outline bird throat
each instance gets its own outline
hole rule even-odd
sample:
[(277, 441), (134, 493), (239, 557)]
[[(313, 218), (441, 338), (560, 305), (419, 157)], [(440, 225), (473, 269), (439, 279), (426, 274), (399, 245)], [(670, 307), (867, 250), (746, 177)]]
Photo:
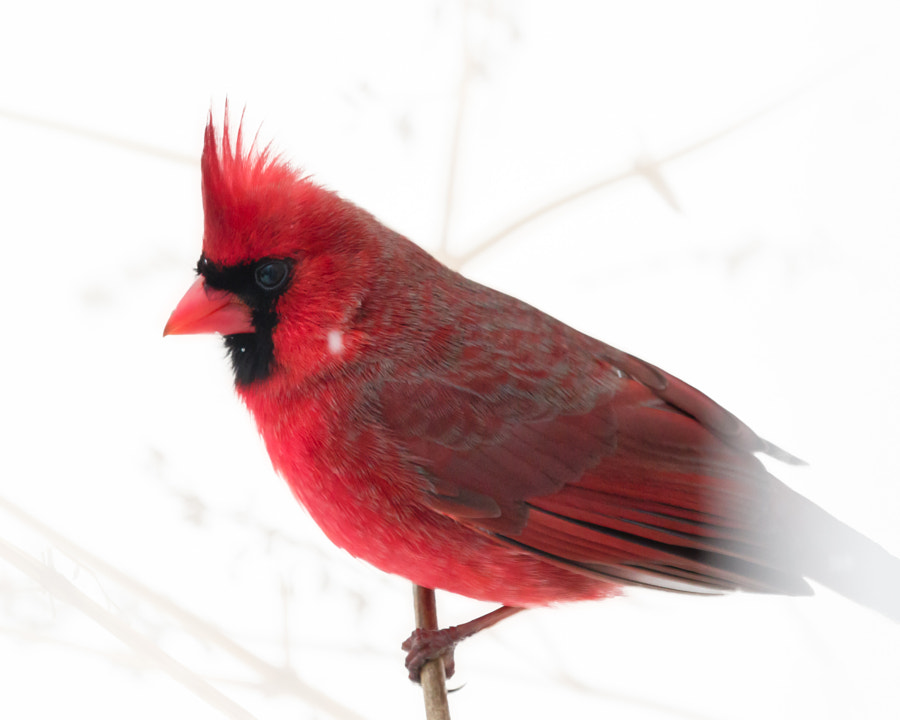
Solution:
[(268, 378), (271, 373), (274, 357), (274, 346), (272, 338), (273, 327), (258, 329), (253, 333), (243, 333), (224, 336), (223, 340), (231, 362), (236, 386), (245, 387)]

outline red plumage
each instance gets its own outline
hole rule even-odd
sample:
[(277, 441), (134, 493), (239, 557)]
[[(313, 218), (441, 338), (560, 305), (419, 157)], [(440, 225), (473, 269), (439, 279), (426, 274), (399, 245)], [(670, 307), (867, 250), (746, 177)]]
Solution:
[(276, 468), (332, 542), (385, 571), (401, 575), (418, 584), (518, 607), (609, 596), (628, 584), (699, 593), (737, 589), (790, 594), (810, 593), (805, 576), (818, 580), (897, 619), (900, 614), (900, 562), (784, 486), (753, 456), (758, 452), (795, 462), (705, 395), (650, 364), (578, 332), (526, 304), (461, 277), (361, 209), (312, 183), (266, 150), (244, 152), (240, 130), (233, 149), (227, 123), (220, 143), (210, 120), (202, 160), (205, 225), (199, 282), (173, 314), (166, 332), (211, 331), (223, 302), (243, 309), (243, 323), (223, 322), (240, 395), (255, 419)]

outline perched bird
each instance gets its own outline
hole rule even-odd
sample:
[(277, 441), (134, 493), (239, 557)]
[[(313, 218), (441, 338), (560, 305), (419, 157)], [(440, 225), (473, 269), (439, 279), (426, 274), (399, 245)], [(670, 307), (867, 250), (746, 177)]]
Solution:
[(465, 279), (352, 203), (320, 187), (265, 149), (244, 148), (240, 127), (233, 142), (226, 119), (220, 140), (210, 115), (202, 158), (202, 193), (206, 224), (196, 280), (169, 318), (164, 334), (218, 333), (224, 336), (238, 393), (254, 417), (274, 466), (328, 537), (351, 554), (418, 584), (502, 604), (502, 609), (459, 627), (414, 634), (404, 645), (412, 678), (430, 657), (450, 654), (457, 641), (521, 609), (555, 602), (605, 598), (631, 585), (702, 594), (734, 590), (791, 595), (811, 594), (807, 577), (900, 622), (900, 560), (777, 481), (754, 455), (762, 453), (792, 464), (800, 461), (759, 436), (706, 395), (651, 364), (583, 334), (519, 300)]

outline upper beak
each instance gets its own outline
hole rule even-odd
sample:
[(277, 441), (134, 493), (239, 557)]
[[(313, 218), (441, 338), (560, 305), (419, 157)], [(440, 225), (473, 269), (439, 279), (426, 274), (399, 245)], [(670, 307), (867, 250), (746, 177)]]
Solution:
[(232, 293), (207, 287), (203, 277), (198, 277), (180, 301), (171, 315), (164, 329), (163, 335), (180, 334), (217, 333), (224, 335), (243, 333), (253, 333), (255, 329), (252, 322), (252, 314), (250, 308)]

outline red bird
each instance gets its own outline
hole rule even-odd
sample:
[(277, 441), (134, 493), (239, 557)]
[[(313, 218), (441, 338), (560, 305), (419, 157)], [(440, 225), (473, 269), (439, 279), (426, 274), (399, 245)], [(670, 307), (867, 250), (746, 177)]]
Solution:
[(226, 120), (220, 142), (210, 117), (201, 161), (205, 229), (197, 279), (170, 317), (164, 334), (221, 333), (230, 356), (238, 393), (254, 417), (274, 465), (328, 537), (351, 554), (427, 588), (438, 588), (505, 606), (477, 621), (431, 634), (417, 633), (404, 645), (412, 677), (427, 659), (451, 650), (456, 641), (524, 607), (613, 596), (625, 585), (692, 593), (717, 593), (733, 590), (792, 595), (810, 594), (809, 577), (900, 622), (900, 561), (783, 485), (754, 456), (760, 452), (793, 464), (798, 460), (765, 440), (701, 392), (648, 363), (579, 332), (523, 302), (463, 278), (353, 204), (319, 187), (265, 150), (244, 152), (240, 128), (233, 148)]

